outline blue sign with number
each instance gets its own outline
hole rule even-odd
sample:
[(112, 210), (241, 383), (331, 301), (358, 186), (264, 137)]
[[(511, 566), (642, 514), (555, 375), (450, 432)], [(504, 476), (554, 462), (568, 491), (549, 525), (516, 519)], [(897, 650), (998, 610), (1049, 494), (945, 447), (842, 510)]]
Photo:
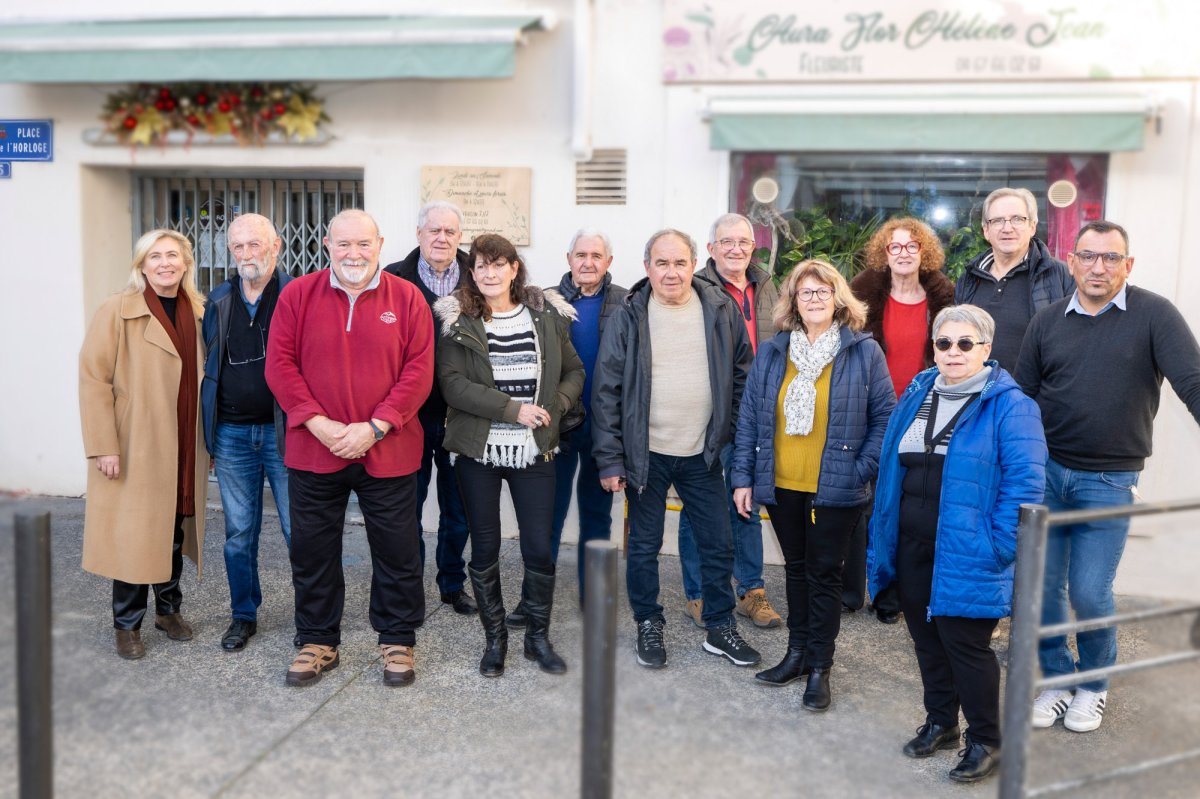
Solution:
[(0, 161), (0, 179), (9, 179), (12, 175), (11, 162), (4, 161)]
[(49, 120), (0, 120), (0, 160), (11, 161), (53, 161), (53, 122)]

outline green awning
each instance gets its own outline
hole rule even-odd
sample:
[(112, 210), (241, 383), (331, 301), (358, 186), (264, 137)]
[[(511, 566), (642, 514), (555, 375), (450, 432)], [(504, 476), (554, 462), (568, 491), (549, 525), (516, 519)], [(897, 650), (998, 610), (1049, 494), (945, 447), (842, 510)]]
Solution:
[(177, 81), (297, 80), (450, 79), (504, 78), (513, 75), (516, 47), (527, 30), (548, 28), (541, 14), (525, 14), (278, 18), (263, 17), (21, 24), (0, 26), (0, 81), (36, 83), (99, 83)]
[(1154, 112), (1152, 101), (1140, 95), (1006, 96), (950, 96), (930, 97), (768, 97), (710, 98), (708, 109), (712, 149), (742, 151), (834, 151), (1059, 152), (1078, 153), (1142, 150), (1145, 125)]

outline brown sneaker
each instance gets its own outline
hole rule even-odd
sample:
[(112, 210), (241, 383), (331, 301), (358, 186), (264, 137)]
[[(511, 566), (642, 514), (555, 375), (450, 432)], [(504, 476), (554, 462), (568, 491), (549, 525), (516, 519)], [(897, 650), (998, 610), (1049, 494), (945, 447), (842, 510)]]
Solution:
[(339, 662), (338, 650), (332, 646), (310, 643), (303, 646), (295, 658), (286, 676), (286, 684), (290, 686), (302, 686), (312, 684), (319, 680), (322, 672), (336, 668)]
[(781, 618), (768, 601), (764, 588), (750, 589), (737, 603), (736, 610), (739, 615), (749, 618), (756, 627), (765, 628), (772, 628), (780, 626), (782, 622)]
[(117, 654), (122, 658), (128, 660), (134, 660), (142, 658), (145, 654), (145, 650), (139, 630), (124, 630), (116, 629), (115, 634), (115, 639)]
[(414, 647), (409, 646), (381, 644), (380, 646), (385, 660), (383, 676), (383, 681), (386, 686), (393, 687), (409, 685), (415, 681), (414, 658)]
[(686, 600), (686, 604), (683, 613), (684, 617), (691, 621), (694, 625), (702, 629), (706, 628), (702, 620), (703, 608), (703, 599), (697, 599), (695, 600)]
[(175, 641), (191, 641), (193, 636), (193, 627), (178, 613), (167, 615), (156, 615), (155, 628), (166, 632), (168, 638)]

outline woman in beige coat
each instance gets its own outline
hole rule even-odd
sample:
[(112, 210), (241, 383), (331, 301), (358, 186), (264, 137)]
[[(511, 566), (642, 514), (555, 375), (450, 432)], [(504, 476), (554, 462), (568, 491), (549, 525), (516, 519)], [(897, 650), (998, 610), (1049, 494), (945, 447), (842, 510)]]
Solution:
[(189, 641), (193, 630), (180, 614), (182, 555), (187, 555), (200, 569), (208, 464), (199, 417), (199, 389), (204, 361), (200, 321), (205, 300), (195, 286), (193, 249), (185, 236), (173, 231), (158, 229), (145, 234), (135, 243), (129, 287), (103, 304), (96, 313), (80, 354), (80, 401), (84, 448), (91, 467), (89, 472), (83, 550), (83, 569), (113, 579), (113, 613), (117, 652), (123, 658), (136, 659), (145, 655), (139, 629), (147, 609), (148, 587), (154, 587), (157, 627), (173, 640)]

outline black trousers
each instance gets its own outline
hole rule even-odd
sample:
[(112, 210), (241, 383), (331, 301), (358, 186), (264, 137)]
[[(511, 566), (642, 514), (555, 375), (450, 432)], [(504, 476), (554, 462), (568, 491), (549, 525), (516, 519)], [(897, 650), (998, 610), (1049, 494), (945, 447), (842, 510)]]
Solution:
[[(867, 597), (866, 563), (867, 559), (869, 521), (871, 513), (871, 506), (869, 503), (850, 537), (843, 575), (842, 603), (845, 607), (856, 611), (864, 607)], [(876, 611), (900, 612), (899, 598), (894, 585), (883, 589), (875, 596), (870, 598), (872, 606)]]
[(171, 575), (168, 581), (151, 586), (146, 584), (132, 584), (117, 580), (113, 580), (113, 606), (114, 628), (121, 630), (139, 630), (147, 609), (148, 589), (154, 588), (156, 615), (169, 615), (180, 612), (182, 595), (179, 585), (182, 568), (183, 516), (176, 513), (171, 558)]
[(543, 574), (553, 574), (555, 570), (552, 546), (556, 469), (553, 461), (539, 458), (534, 464), (521, 468), (486, 465), (467, 457), (458, 457), (455, 464), (455, 473), (462, 496), (471, 542), (471, 568), (480, 571), (490, 566), (498, 560), (501, 541), (500, 500), (502, 482), (507, 482), (518, 521), (520, 547), (525, 567)]
[(1000, 746), (999, 705), (1000, 669), (989, 641), (999, 620), (941, 616), (927, 619), (927, 608), (930, 603), (935, 542), (906, 533), (901, 529), (897, 551), (897, 580), (902, 610), (914, 644), (924, 690), (924, 702), (928, 718), (939, 725), (950, 726), (957, 724), (960, 705), (968, 725), (967, 735), (973, 741), (991, 746)]
[(328, 475), (289, 468), (290, 513), (292, 529), (291, 561), (295, 596), (295, 619), (299, 642), (338, 646), (345, 594), (342, 552), (346, 508), (351, 490), (356, 494), (363, 516), (373, 564), (368, 616), (381, 644), (416, 645), (415, 629), (423, 623), (425, 610), (416, 508), (416, 474), (387, 478), (371, 477), (363, 465), (355, 463)]
[(840, 629), (842, 576), (849, 540), (861, 514), (861, 508), (813, 507), (814, 494), (775, 487), (776, 504), (766, 506), (785, 558), (786, 592), (788, 607), (789, 646), (805, 648), (809, 667), (827, 669), (832, 665), (836, 638)]

